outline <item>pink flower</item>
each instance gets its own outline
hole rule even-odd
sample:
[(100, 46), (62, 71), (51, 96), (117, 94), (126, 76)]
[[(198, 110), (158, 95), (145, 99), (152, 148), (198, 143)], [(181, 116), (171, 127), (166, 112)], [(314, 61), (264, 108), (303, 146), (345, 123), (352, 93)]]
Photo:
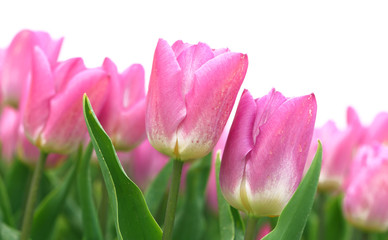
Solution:
[(319, 139), (322, 143), (323, 149), (321, 173), (318, 186), (320, 190), (329, 191), (333, 191), (340, 190), (345, 178), (348, 173), (354, 153), (358, 147), (364, 133), (364, 129), (362, 126), (357, 114), (353, 108), (349, 107), (347, 110), (347, 119), (348, 125), (345, 130), (339, 130), (333, 121), (327, 122), (323, 127), (315, 129), (311, 146), (308, 157), (308, 160), (305, 169), (306, 173), (315, 154), (317, 147), (317, 140)]
[(103, 68), (111, 77), (108, 97), (106, 103), (100, 114), (101, 123), (105, 130), (111, 138), (114, 145), (117, 150), (126, 151), (132, 149), (142, 142), (146, 138), (145, 129), (145, 97), (144, 68), (139, 64), (134, 64), (128, 68), (121, 74), (118, 73), (117, 68), (113, 62), (108, 58), (104, 60)]
[(388, 141), (388, 112), (380, 112), (374, 119), (372, 123), (367, 127), (365, 131), (365, 135), (363, 138), (363, 143), (365, 144), (369, 144), (375, 142), (383, 143), (387, 143)]
[(155, 150), (150, 144), (147, 139), (137, 147), (128, 153), (120, 153), (120, 159), (125, 169), (134, 182), (143, 190), (145, 190), (154, 178), (164, 166), (168, 162), (169, 158)]
[(271, 226), (268, 222), (264, 224), (260, 227), (260, 229), (256, 238), (257, 240), (261, 240), (263, 238), (268, 234), (271, 232)]
[(217, 142), (227, 121), (235, 101), (238, 92), (246, 73), (248, 62), (247, 55), (231, 52), (227, 50), (213, 50), (207, 45), (201, 42), (196, 45), (185, 44), (181, 41), (176, 41), (172, 47), (164, 40), (160, 39), (156, 47), (148, 92), (147, 99), (146, 122), (146, 132), (151, 145), (159, 151), (171, 157), (184, 161), (202, 157), (209, 153)]
[(243, 92), (227, 141), (221, 163), (220, 176), (220, 184), (225, 199), (235, 208), (257, 216), (274, 216), (279, 215), (297, 188), (301, 180), (313, 132), (316, 115), (316, 102), (314, 94), (293, 98), (287, 98), (273, 89), (269, 94), (255, 100), (247, 90)]
[(343, 203), (343, 210), (345, 218), (354, 225), (360, 228), (373, 231), (379, 231), (383, 232), (388, 230), (388, 209), (385, 207), (388, 200), (388, 149), (386, 146), (376, 144), (372, 146), (365, 145), (359, 150), (354, 161), (345, 192)]
[(0, 133), (1, 149), (1, 153), (4, 158), (9, 161), (13, 159), (15, 152), (17, 140), (19, 123), (20, 123), (19, 111), (13, 108), (9, 107), (4, 107), (1, 114), (0, 125)]
[(40, 48), (35, 46), (32, 61), (31, 83), (28, 89), (23, 118), (24, 130), (28, 138), (43, 151), (66, 154), (74, 151), (85, 138), (86, 130), (86, 126), (83, 118), (82, 99), (85, 92), (91, 101), (97, 115), (105, 101), (109, 79), (108, 75), (102, 69), (85, 69), (81, 59), (71, 59), (58, 65), (52, 72), (47, 58)]
[(4, 102), (13, 106), (18, 107), (22, 97), (28, 85), (32, 64), (32, 56), (34, 51), (34, 47), (37, 46), (42, 49), (42, 51), (47, 58), (50, 67), (55, 67), (63, 39), (53, 40), (48, 33), (28, 30), (23, 30), (16, 35), (9, 46), (5, 51), (2, 65), (0, 69), (0, 79), (2, 96)]

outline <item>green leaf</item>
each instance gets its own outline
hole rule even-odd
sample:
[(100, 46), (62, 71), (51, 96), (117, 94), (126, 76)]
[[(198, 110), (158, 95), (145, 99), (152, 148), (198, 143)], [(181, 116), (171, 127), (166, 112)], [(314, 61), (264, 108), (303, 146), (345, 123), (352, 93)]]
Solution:
[(332, 197), (328, 198), (328, 199), (325, 205), (325, 212), (324, 210), (325, 216), (324, 218), (325, 222), (325, 239), (337, 239), (339, 240), (346, 239), (349, 234), (350, 236), (350, 227), (343, 215), (342, 208), (341, 204), (343, 196), (339, 195), (339, 196)]
[(301, 239), (302, 234), (311, 210), (313, 205), (315, 195), (317, 188), (320, 173), (322, 158), (322, 147), (319, 141), (317, 151), (309, 170), (301, 182), (299, 186), (287, 205), (282, 212), (279, 218), (278, 223), (274, 230), (266, 236), (263, 240), (287, 240), (291, 239), (296, 240)]
[(101, 230), (96, 209), (94, 202), (92, 191), (90, 171), (90, 161), (93, 150), (92, 144), (89, 144), (81, 160), (80, 167), (78, 170), (77, 178), (77, 186), (80, 202), (82, 212), (83, 224), (85, 236), (84, 240), (101, 240), (103, 239)]
[(14, 227), (15, 225), (14, 218), (13, 220), (11, 205), (9, 199), (8, 193), (5, 185), (1, 176), (0, 177), (0, 209), (4, 216), (4, 222), (10, 226)]
[(152, 216), (147, 206), (143, 195), (140, 189), (128, 177), (121, 166), (112, 143), (110, 139), (103, 129), (94, 113), (89, 101), (86, 95), (84, 95), (83, 104), (85, 121), (94, 147), (96, 152), (106, 186), (112, 208), (115, 218), (116, 229), (119, 240), (153, 240), (162, 238), (162, 231)]
[(219, 152), (217, 153), (216, 164), (216, 175), (217, 191), (217, 195), (219, 215), (219, 220), (221, 240), (237, 240), (244, 239), (245, 228), (241, 217), (237, 209), (231, 207), (228, 203), (224, 198), (221, 191), (219, 180), (219, 176), (221, 161)]
[(186, 193), (181, 211), (177, 215), (173, 240), (174, 239), (196, 240), (201, 239), (205, 231), (206, 225), (206, 220), (204, 215), (205, 207), (205, 192), (210, 171), (211, 165), (211, 152), (208, 155), (201, 159), (196, 160), (190, 167), (186, 176)]
[(164, 199), (166, 195), (166, 193), (169, 183), (170, 178), (172, 173), (173, 159), (171, 159), (163, 168), (154, 179), (148, 188), (145, 194), (145, 198), (150, 211), (155, 218), (157, 218), (159, 212), (163, 204), (162, 204)]
[(77, 163), (70, 171), (67, 175), (63, 182), (51, 191), (43, 200), (39, 205), (34, 213), (34, 217), (31, 232), (31, 239), (37, 239), (41, 240), (48, 239), (51, 235), (52, 231), (50, 230), (54, 229), (55, 223), (58, 216), (61, 212), (65, 204), (66, 198), (72, 185), (73, 181), (75, 177), (76, 171), (79, 164), (78, 160)]
[(0, 223), (0, 239), (9, 240), (19, 240), (20, 238), (20, 232), (17, 230), (12, 228), (5, 224), (1, 222)]

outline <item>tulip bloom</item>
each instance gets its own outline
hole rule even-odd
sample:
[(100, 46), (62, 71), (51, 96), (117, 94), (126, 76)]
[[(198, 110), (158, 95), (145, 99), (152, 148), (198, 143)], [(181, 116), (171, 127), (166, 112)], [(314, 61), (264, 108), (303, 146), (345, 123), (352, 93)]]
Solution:
[(315, 129), (307, 162), (305, 169), (306, 173), (315, 154), (317, 147), (317, 140), (319, 139), (322, 143), (323, 147), (321, 172), (318, 186), (321, 191), (335, 191), (340, 190), (348, 173), (355, 150), (359, 145), (365, 131), (362, 126), (356, 111), (350, 107), (347, 110), (347, 126), (345, 130), (340, 130), (333, 121), (330, 121), (320, 128)]
[(217, 142), (227, 121), (234, 104), (237, 95), (246, 73), (248, 62), (247, 55), (231, 52), (225, 49), (214, 50), (204, 43), (199, 43), (195, 45), (186, 44), (181, 41), (175, 42), (172, 47), (164, 40), (160, 39), (155, 51), (147, 98), (146, 121), (146, 132), (151, 145), (159, 151), (171, 157), (184, 161), (203, 157), (211, 151)]
[(82, 104), (83, 93), (86, 93), (91, 100), (93, 107), (97, 115), (104, 103), (109, 82), (109, 77), (102, 69), (85, 69), (81, 59), (71, 59), (62, 63), (52, 72), (47, 59), (42, 50), (36, 47), (34, 51), (32, 65), (31, 83), (28, 90), (28, 96), (26, 100), (23, 118), (24, 130), (29, 139), (44, 152), (53, 152), (65, 154), (74, 151), (85, 138), (86, 132), (86, 126), (84, 122)]
[(114, 145), (117, 150), (126, 151), (131, 150), (142, 142), (146, 138), (145, 129), (145, 97), (144, 68), (139, 64), (134, 64), (128, 68), (121, 74), (118, 73), (117, 68), (113, 62), (108, 58), (104, 60), (103, 68), (111, 77), (108, 97), (99, 117), (102, 125), (107, 133), (111, 138)]
[(32, 56), (34, 51), (34, 47), (37, 46), (41, 48), (51, 67), (56, 67), (59, 52), (64, 38), (57, 40), (53, 40), (48, 33), (28, 30), (23, 30), (16, 35), (9, 46), (5, 51), (2, 66), (0, 70), (0, 79), (2, 95), (4, 102), (13, 106), (18, 107), (25, 90), (25, 87), (28, 86), (29, 76), (31, 72), (32, 62)]
[(382, 232), (388, 230), (388, 210), (386, 206), (388, 199), (388, 147), (381, 145), (371, 145), (360, 148), (356, 156), (352, 165), (352, 169), (345, 192), (343, 203), (343, 210), (345, 218), (354, 225), (360, 228), (372, 231), (378, 231)]
[(279, 215), (292, 196), (301, 181), (308, 151), (310, 146), (316, 115), (316, 102), (314, 94), (293, 98), (286, 98), (279, 92), (273, 90), (267, 95), (255, 100), (246, 89), (242, 95), (227, 141), (221, 163), (220, 176), (220, 186), (226, 200), (234, 207), (255, 216), (275, 216)]
[(13, 159), (16, 147), (18, 128), (20, 121), (19, 114), (20, 116), (19, 111), (13, 108), (9, 107), (4, 107), (1, 114), (0, 123), (0, 133), (1, 149), (1, 153), (4, 158), (9, 161)]

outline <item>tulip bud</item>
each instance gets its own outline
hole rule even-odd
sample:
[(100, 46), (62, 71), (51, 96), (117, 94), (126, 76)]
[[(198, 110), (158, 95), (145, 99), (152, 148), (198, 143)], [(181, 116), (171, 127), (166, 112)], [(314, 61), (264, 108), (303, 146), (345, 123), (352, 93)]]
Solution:
[(314, 94), (293, 98), (286, 98), (279, 92), (272, 90), (267, 96), (254, 100), (246, 89), (242, 95), (227, 141), (221, 163), (220, 174), (220, 184), (224, 197), (233, 207), (255, 216), (275, 216), (279, 215), (292, 196), (301, 181), (303, 171), (313, 132), (316, 115), (316, 102)]
[(159, 151), (171, 157), (184, 161), (200, 158), (208, 154), (217, 142), (227, 121), (234, 104), (237, 94), (245, 76), (248, 63), (247, 55), (231, 52), (224, 49), (220, 51), (213, 50), (207, 45), (201, 42), (196, 45), (185, 44), (181, 41), (177, 41), (171, 48), (165, 40), (160, 39), (156, 47), (147, 98), (146, 121), (146, 132), (151, 145)]
[(360, 228), (371, 231), (378, 231), (382, 232), (388, 230), (388, 210), (386, 206), (388, 199), (388, 148), (385, 146), (376, 144), (372, 146), (363, 146), (358, 152), (352, 165), (351, 173), (348, 178), (347, 185), (343, 202), (343, 210), (345, 218), (354, 225)]
[(111, 77), (108, 97), (99, 117), (102, 125), (107, 133), (110, 137), (116, 149), (122, 151), (127, 151), (132, 149), (141, 143), (146, 138), (145, 129), (145, 100), (144, 69), (140, 64), (134, 64), (128, 68), (121, 74), (119, 74), (115, 65), (108, 57), (104, 62), (103, 67), (104, 69)]
[[(75, 150), (84, 139), (86, 134), (86, 126), (84, 122), (82, 103), (83, 94), (86, 93), (91, 100), (94, 110), (98, 113), (105, 101), (109, 79), (106, 73), (99, 69), (89, 69), (85, 70), (76, 63), (81, 59), (71, 59), (63, 63), (56, 68), (61, 69), (68, 69), (67, 74), (56, 72), (53, 73), (46, 57), (42, 51), (36, 47), (33, 55), (31, 81), (28, 91), (25, 105), (23, 118), (24, 130), (28, 138), (43, 151), (66, 154)], [(74, 68), (81, 70), (80, 72), (69, 71)], [(69, 64), (74, 67), (64, 67), (63, 65)], [(63, 75), (70, 79), (62, 80)], [(59, 84), (57, 79), (62, 79)]]
[(28, 30), (23, 30), (16, 35), (7, 49), (4, 54), (3, 63), (0, 72), (0, 79), (3, 101), (15, 107), (18, 107), (25, 90), (25, 87), (28, 86), (29, 74), (31, 73), (32, 61), (32, 57), (35, 46), (39, 47), (47, 58), (47, 60), (51, 67), (55, 67), (63, 39), (53, 40), (48, 33), (42, 32), (36, 32)]

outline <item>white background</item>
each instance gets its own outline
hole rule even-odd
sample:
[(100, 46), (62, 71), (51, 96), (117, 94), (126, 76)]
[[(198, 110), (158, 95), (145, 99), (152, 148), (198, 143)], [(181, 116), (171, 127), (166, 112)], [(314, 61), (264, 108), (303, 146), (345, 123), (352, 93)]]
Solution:
[(274, 87), (286, 96), (295, 96), (315, 93), (318, 104), (317, 126), (321, 126), (329, 119), (333, 119), (341, 126), (345, 125), (345, 108), (350, 105), (355, 107), (364, 123), (368, 124), (379, 111), (388, 111), (388, 3), (384, 1), (347, 1), (335, 0), (313, 1), (199, 1), (80, 1), (73, 0), (61, 1), (10, 1), (0, 0), (0, 48), (5, 48), (17, 32), (25, 28), (48, 31), (54, 38), (65, 37), (60, 56), (61, 60), (73, 57), (83, 57), (88, 67), (100, 66), (105, 57), (110, 57), (122, 71), (132, 63), (141, 63), (145, 67), (147, 81), (151, 70), (153, 54), (158, 38), (165, 38), (170, 44), (179, 39), (190, 43), (205, 42), (213, 48), (227, 47), (233, 51), (247, 53), (249, 60), (248, 72), (243, 87), (249, 89), (255, 97), (260, 97)]

